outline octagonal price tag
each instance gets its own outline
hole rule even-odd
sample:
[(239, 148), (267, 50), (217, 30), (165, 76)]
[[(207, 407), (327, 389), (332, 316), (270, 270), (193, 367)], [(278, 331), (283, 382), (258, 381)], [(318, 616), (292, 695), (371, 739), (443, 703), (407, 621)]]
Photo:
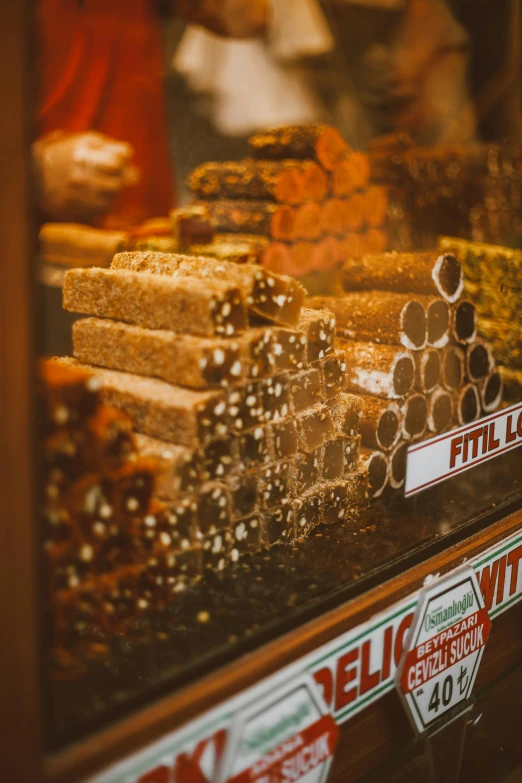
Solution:
[(434, 581), (421, 592), (412, 626), (396, 676), (396, 684), (416, 731), (422, 732), (436, 722), (442, 715), (470, 697), (491, 626), (491, 622), (473, 568), (464, 567), (443, 578)]

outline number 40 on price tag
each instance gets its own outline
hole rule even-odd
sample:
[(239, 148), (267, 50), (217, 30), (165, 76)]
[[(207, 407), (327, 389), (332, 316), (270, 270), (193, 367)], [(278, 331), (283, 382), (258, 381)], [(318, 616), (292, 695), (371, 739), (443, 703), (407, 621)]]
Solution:
[(396, 674), (396, 685), (403, 700), (415, 729), (419, 732), (426, 730), (446, 712), (467, 699), (471, 694), (484, 649), (491, 627), (491, 622), (474, 571), (467, 566), (454, 572), (450, 576), (435, 581), (423, 590), (420, 596), (408, 641)]

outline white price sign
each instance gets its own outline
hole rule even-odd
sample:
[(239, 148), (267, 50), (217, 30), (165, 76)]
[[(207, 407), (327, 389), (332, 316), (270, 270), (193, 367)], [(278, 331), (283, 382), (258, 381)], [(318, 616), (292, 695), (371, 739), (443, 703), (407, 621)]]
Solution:
[(465, 426), (412, 446), (408, 450), (405, 495), (408, 496), (441, 482), (512, 449), (522, 445), (522, 402), (511, 407)]
[(468, 699), (471, 694), (482, 655), (491, 627), (491, 623), (473, 568), (460, 569), (448, 578), (437, 580), (422, 591), (409, 637), (396, 676), (396, 684), (404, 701), (412, 722), (418, 733), (423, 731), (458, 704)]

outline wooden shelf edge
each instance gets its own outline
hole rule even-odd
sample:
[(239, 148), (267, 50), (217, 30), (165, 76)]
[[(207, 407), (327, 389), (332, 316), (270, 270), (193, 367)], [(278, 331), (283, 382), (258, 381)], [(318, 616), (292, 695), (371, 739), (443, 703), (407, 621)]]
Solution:
[(61, 752), (47, 756), (44, 765), (44, 779), (50, 783), (72, 783), (83, 780), (181, 727), (186, 723), (315, 649), (358, 625), (418, 589), (429, 574), (448, 572), (522, 528), (522, 509), (492, 525), (488, 528), (383, 584), (315, 619), (203, 678), (196, 683), (159, 700)]

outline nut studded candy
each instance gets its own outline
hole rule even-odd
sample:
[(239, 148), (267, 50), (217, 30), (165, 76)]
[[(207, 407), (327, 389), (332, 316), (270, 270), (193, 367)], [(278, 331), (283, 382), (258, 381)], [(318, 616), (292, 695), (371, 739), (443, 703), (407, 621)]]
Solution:
[(270, 448), (272, 459), (275, 461), (284, 460), (294, 456), (298, 448), (298, 433), (296, 423), (293, 417), (288, 419), (268, 425), (268, 431), (270, 434)]
[(276, 422), (287, 417), (290, 411), (290, 381), (288, 375), (285, 374), (266, 379), (261, 382), (262, 390), (262, 395), (263, 419), (267, 422), (274, 421)]
[(156, 596), (162, 598), (165, 603), (170, 602), (171, 598), (184, 590), (199, 579), (203, 568), (201, 544), (189, 544), (176, 551), (167, 551), (159, 552), (148, 558), (146, 565), (141, 575), (140, 581), (148, 596)]
[(217, 482), (209, 482), (201, 487), (197, 495), (197, 524), (200, 531), (204, 534), (211, 533), (229, 527), (232, 515), (230, 494), (226, 486)]
[(354, 437), (358, 434), (361, 418), (363, 414), (363, 401), (360, 395), (356, 395), (348, 393), (342, 393), (329, 401), (328, 404), (334, 424), (336, 434), (342, 436)]
[(258, 514), (253, 514), (249, 516), (235, 521), (232, 527), (232, 540), (230, 558), (232, 562), (236, 562), (239, 558), (241, 554), (258, 551), (264, 542), (263, 525), (263, 518)]
[[(198, 516), (198, 504), (196, 499), (191, 496), (177, 498), (175, 502), (167, 504), (160, 522), (160, 528), (169, 534), (172, 542), (172, 547), (178, 550), (187, 550), (199, 537)], [(153, 517), (149, 514), (144, 517), (143, 522), (144, 526), (152, 527), (152, 523)]]
[(334, 353), (327, 356), (319, 362), (320, 369), (325, 397), (329, 399), (340, 393), (344, 387), (345, 381), (345, 375), (347, 367), (345, 360), (345, 356), (343, 351), (335, 351)]
[(308, 341), (307, 358), (308, 362), (312, 363), (323, 358), (333, 351), (334, 345), (336, 326), (336, 321), (334, 315), (327, 310), (303, 308), (300, 315), (299, 328), (306, 336)]
[(245, 329), (248, 324), (247, 314), (239, 288), (232, 282), (228, 283), (218, 280), (207, 280), (204, 287), (199, 280), (188, 277), (169, 277), (153, 274), (146, 275), (122, 269), (89, 268), (69, 270), (65, 275), (63, 293), (65, 310), (119, 320), (151, 329), (162, 329), (206, 336), (221, 335), (229, 337)]
[(342, 480), (336, 481), (324, 486), (323, 495), (323, 521), (328, 524), (339, 522), (348, 519), (358, 507), (361, 499), (364, 507), (364, 499), (360, 498), (361, 490), (359, 488), (354, 476)]
[(239, 445), (239, 456), (241, 468), (249, 470), (270, 461), (270, 447), (268, 431), (266, 427), (259, 426), (245, 433), (238, 439)]
[(237, 455), (237, 441), (231, 438), (217, 439), (211, 441), (204, 446), (199, 453), (201, 461), (204, 480), (221, 480), (233, 470)]
[(47, 434), (58, 428), (77, 426), (93, 415), (100, 401), (100, 384), (96, 377), (87, 368), (65, 368), (60, 362), (53, 360), (42, 360), (39, 364), (39, 372), (41, 380), (38, 399), (39, 409), (38, 422), (43, 434)]
[(111, 269), (125, 269), (169, 276), (186, 276), (198, 279), (200, 287), (202, 278), (208, 281), (211, 286), (214, 279), (238, 287), (246, 304), (251, 313), (268, 321), (292, 327), (298, 323), (301, 310), (305, 295), (305, 289), (294, 279), (286, 276), (278, 275), (252, 264), (235, 265), (210, 258), (157, 253), (120, 253), (115, 256), (111, 264)]
[(257, 381), (236, 387), (230, 390), (228, 397), (228, 414), (231, 428), (233, 432), (239, 433), (257, 426), (265, 420), (264, 393), (262, 381)]
[(155, 460), (158, 465), (155, 486), (155, 494), (162, 499), (173, 499), (182, 491), (193, 491), (201, 481), (203, 476), (203, 467), (200, 456), (197, 452), (186, 447), (166, 443), (142, 434), (137, 433), (135, 437), (136, 446), (139, 454), (145, 457)]
[(106, 319), (88, 318), (77, 321), (73, 326), (74, 355), (80, 361), (136, 374), (159, 378), (168, 382), (196, 389), (224, 386), (234, 383), (245, 376), (248, 368), (241, 362), (239, 345), (231, 339), (206, 338), (155, 329), (153, 330)]
[(271, 509), (275, 506), (284, 502), (289, 493), (289, 486), (292, 475), (290, 462), (282, 462), (270, 465), (262, 469), (259, 475), (259, 496), (262, 507), (266, 509)]
[(299, 441), (299, 449), (306, 453), (309, 453), (325, 443), (326, 441), (335, 437), (335, 428), (329, 408), (325, 404), (320, 404), (299, 414), (296, 419)]
[(276, 371), (286, 371), (301, 370), (306, 366), (307, 342), (306, 335), (299, 331), (280, 328), (272, 328), (273, 349), (273, 355)]
[(290, 396), (292, 409), (294, 413), (298, 413), (316, 404), (324, 401), (325, 399), (321, 374), (318, 368), (312, 368), (295, 374), (290, 377)]
[(295, 478), (296, 494), (299, 495), (309, 490), (320, 481), (322, 474), (323, 455), (322, 446), (307, 454), (299, 453), (295, 460)]
[(323, 520), (324, 491), (323, 487), (319, 485), (301, 498), (297, 500), (291, 501), (290, 505), (293, 515), (293, 534), (294, 540), (300, 540), (306, 538)]
[(293, 540), (293, 513), (289, 505), (277, 508), (263, 515), (263, 538), (267, 545), (272, 545), (276, 543), (284, 543)]
[(336, 438), (325, 443), (323, 447), (322, 459), (323, 467), (323, 480), (328, 481), (338, 479), (342, 477), (344, 473), (345, 445), (345, 438)]
[[(194, 448), (216, 437), (228, 436), (227, 410), (226, 397), (223, 391), (195, 391), (168, 384), (162, 381), (121, 372), (96, 368), (96, 374), (101, 386), (101, 396), (106, 404), (124, 410), (132, 419), (137, 430), (156, 438)], [(59, 359), (66, 366), (88, 368), (71, 359)]]
[(258, 476), (254, 473), (243, 472), (238, 475), (229, 476), (227, 480), (227, 486), (231, 497), (232, 507), (232, 514), (234, 518), (241, 517), (245, 517), (255, 512), (257, 508), (258, 498)]
[(357, 466), (358, 462), (361, 443), (361, 435), (347, 438), (344, 439), (344, 472), (345, 476), (350, 475)]
[(219, 571), (224, 569), (230, 559), (232, 547), (232, 533), (228, 530), (222, 530), (209, 534), (203, 537), (201, 541), (201, 551), (203, 568)]
[(276, 366), (274, 352), (274, 332), (270, 327), (262, 328), (250, 329), (235, 339), (239, 347), (242, 366), (246, 367), (247, 377), (253, 380), (265, 377), (273, 373)]

